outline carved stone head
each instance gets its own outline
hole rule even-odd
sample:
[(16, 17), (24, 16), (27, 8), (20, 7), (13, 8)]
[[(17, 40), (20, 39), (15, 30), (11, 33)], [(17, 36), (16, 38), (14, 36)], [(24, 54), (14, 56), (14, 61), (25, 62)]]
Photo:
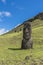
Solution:
[(29, 40), (31, 37), (31, 22), (27, 22), (24, 24), (23, 33), (23, 37), (24, 39)]

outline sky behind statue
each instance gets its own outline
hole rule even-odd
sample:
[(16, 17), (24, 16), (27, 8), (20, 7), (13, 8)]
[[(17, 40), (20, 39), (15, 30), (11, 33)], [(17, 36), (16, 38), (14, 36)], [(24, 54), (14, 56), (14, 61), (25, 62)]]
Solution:
[(7, 32), (13, 28), (17, 26), (26, 20), (33, 17), (34, 16), (40, 12), (43, 12), (43, 0), (0, 0), (0, 34), (4, 34), (2, 33)]

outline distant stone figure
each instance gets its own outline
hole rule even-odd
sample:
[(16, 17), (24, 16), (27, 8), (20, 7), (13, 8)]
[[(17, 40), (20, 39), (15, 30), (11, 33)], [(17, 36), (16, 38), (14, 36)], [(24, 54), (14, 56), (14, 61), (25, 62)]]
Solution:
[(29, 21), (30, 22), (25, 22), (23, 30), (23, 37), (22, 44), (21, 48), (24, 49), (28, 49), (33, 48), (33, 42), (31, 36), (32, 31), (31, 30), (31, 22)]

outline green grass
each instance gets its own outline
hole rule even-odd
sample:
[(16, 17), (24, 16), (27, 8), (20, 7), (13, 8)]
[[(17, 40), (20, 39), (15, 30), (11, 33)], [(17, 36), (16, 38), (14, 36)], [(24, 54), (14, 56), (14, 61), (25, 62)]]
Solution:
[[(32, 22), (32, 38), (33, 38), (33, 43), (35, 44), (33, 45), (33, 49), (21, 50), (19, 48), (21, 48), (22, 36), (23, 35), (22, 31), (16, 32), (15, 34), (13, 31), (11, 34), (9, 33), (5, 35), (0, 36), (0, 65), (3, 65), (4, 64), (4, 65), (30, 65), (30, 63), (32, 63), (34, 59), (37, 62), (37, 65), (41, 62), (42, 63), (41, 58), (43, 60), (43, 20), (36, 20)], [(28, 60), (28, 63), (27, 60), (25, 60), (25, 58), (26, 56), (29, 56), (29, 60)], [(17, 49), (19, 49), (17, 50)], [(34, 63), (35, 63), (35, 62)]]

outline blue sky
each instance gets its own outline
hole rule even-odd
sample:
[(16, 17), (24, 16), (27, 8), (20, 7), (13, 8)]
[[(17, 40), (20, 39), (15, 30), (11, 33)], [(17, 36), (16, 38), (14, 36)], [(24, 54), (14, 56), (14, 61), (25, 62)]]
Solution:
[(43, 12), (43, 0), (0, 0), (0, 34), (4, 34), (3, 33), (7, 32), (12, 29), (18, 25), (22, 23), (26, 20), (33, 17), (34, 16), (40, 12)]

